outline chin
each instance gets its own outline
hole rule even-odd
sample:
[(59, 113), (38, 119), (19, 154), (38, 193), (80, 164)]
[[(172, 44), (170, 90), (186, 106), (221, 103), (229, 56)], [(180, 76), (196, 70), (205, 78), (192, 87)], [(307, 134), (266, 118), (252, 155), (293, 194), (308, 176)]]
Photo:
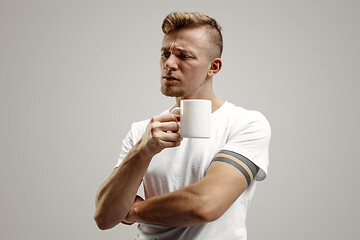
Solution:
[(185, 95), (183, 94), (185, 94), (183, 90), (177, 89), (173, 89), (161, 86), (161, 93), (166, 96), (171, 97), (181, 97)]

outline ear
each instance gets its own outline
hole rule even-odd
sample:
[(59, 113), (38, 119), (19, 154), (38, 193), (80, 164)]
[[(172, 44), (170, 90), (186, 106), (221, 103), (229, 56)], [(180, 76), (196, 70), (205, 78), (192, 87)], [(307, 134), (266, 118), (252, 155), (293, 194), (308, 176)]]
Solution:
[(222, 60), (219, 58), (214, 58), (216, 59), (212, 60), (208, 73), (208, 75), (209, 77), (213, 77), (215, 75), (221, 70), (222, 66)]

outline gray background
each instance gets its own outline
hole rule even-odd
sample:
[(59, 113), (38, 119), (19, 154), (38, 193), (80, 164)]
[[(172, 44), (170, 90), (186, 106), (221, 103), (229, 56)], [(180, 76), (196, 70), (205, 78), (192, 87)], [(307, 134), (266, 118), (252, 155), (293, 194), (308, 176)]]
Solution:
[(201, 11), (216, 18), (223, 28), (224, 40), (223, 70), (215, 78), (215, 91), (219, 97), (249, 109), (257, 109), (266, 115), (272, 125), (271, 162), (268, 178), (259, 184), (248, 217), (249, 239), (355, 239), (360, 233), (358, 225), (359, 181), (356, 175), (359, 168), (359, 71), (360, 49), (359, 18), (360, 1), (299, 1), (168, 1), (52, 1), (0, 0), (0, 53), (1, 159), (0, 178), (1, 196), (0, 239), (134, 239), (136, 227), (119, 226), (109, 231), (98, 231), (93, 220), (94, 200), (97, 189), (110, 173), (117, 160), (122, 140), (133, 121), (146, 119), (173, 105), (173, 99), (162, 96), (159, 90), (159, 59), (162, 34), (160, 27), (163, 18), (171, 11)]

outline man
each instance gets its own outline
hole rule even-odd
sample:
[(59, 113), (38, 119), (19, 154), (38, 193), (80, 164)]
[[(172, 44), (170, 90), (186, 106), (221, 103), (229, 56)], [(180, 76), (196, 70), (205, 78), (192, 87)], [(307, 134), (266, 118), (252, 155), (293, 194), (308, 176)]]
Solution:
[[(211, 130), (213, 135), (208, 139), (198, 139), (182, 138), (178, 132), (180, 116), (170, 113), (172, 108), (146, 121), (133, 123), (131, 129), (123, 142), (119, 161), (112, 173), (99, 190), (96, 199), (95, 221), (100, 229), (109, 229), (120, 223), (128, 224), (139, 223), (139, 234), (137, 239), (215, 239), (238, 240), (247, 238), (245, 223), (246, 212), (255, 189), (255, 180), (264, 180), (268, 166), (268, 149), (270, 138), (270, 127), (267, 120), (261, 113), (244, 109), (215, 97), (212, 86), (213, 77), (221, 70), (222, 37), (220, 28), (215, 20), (201, 13), (178, 13), (170, 13), (163, 21), (162, 29), (164, 34), (161, 50), (161, 91), (164, 95), (176, 98), (175, 108), (182, 99), (207, 99), (212, 101)], [(136, 195), (142, 180), (144, 185), (145, 200)]]

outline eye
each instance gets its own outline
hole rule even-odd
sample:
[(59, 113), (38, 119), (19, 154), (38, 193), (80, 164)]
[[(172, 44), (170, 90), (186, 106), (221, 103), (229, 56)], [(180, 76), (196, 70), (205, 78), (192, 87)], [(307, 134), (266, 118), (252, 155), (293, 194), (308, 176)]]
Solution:
[(179, 58), (183, 59), (187, 59), (191, 57), (190, 56), (185, 54), (179, 54)]
[(169, 58), (170, 56), (170, 52), (162, 52), (161, 57), (164, 58)]

